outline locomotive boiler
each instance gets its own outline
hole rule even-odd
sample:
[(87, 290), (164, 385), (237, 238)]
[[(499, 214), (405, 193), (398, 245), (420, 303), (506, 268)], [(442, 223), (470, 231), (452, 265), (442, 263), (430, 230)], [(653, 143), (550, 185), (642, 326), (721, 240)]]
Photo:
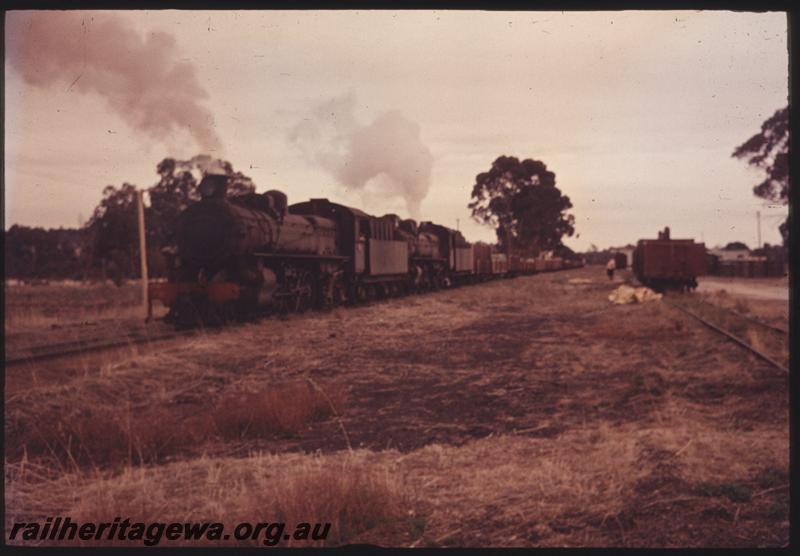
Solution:
[(211, 270), (224, 267), (230, 260), (255, 252), (330, 255), (336, 253), (335, 226), (333, 221), (323, 218), (288, 214), (285, 195), (281, 192), (273, 190), (260, 195), (252, 194), (230, 201), (221, 196), (213, 195), (187, 208), (179, 219), (177, 233), (177, 245), (183, 259), (190, 267)]
[(180, 215), (176, 228), (177, 255), (170, 282), (151, 284), (151, 299), (159, 299), (171, 308), (169, 317), (179, 323), (200, 320), (207, 322), (223, 321), (238, 315), (247, 315), (262, 307), (272, 306), (301, 311), (314, 306), (317, 292), (330, 290), (343, 258), (338, 255), (335, 224), (332, 220), (312, 215), (295, 215), (288, 212), (286, 195), (279, 191), (226, 198), (227, 176), (205, 175), (199, 187), (202, 199), (189, 207)]
[(439, 289), (491, 278), (535, 273), (538, 261), (511, 265), (512, 255), (493, 253), (491, 246), (469, 243), (459, 231), (431, 222), (420, 223), (391, 214), (379, 217), (324, 199), (314, 199), (290, 205), (285, 194), (276, 190), (233, 197), (227, 197), (227, 176), (207, 174), (198, 186), (202, 199), (186, 208), (176, 223), (175, 246), (171, 249), (170, 275), (167, 282), (150, 282), (149, 301), (159, 300), (169, 307), (168, 318), (178, 325), (216, 324), (235, 319), (248, 319), (266, 311), (299, 312), (315, 307), (327, 307), (408, 293)]

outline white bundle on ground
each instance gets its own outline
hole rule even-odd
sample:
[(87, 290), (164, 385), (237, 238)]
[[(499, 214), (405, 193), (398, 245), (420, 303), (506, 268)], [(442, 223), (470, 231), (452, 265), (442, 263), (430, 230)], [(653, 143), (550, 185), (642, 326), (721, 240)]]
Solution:
[(643, 303), (651, 301), (657, 301), (662, 298), (662, 294), (657, 293), (650, 289), (645, 287), (640, 287), (636, 288), (623, 284), (609, 294), (608, 298), (611, 303), (618, 304)]

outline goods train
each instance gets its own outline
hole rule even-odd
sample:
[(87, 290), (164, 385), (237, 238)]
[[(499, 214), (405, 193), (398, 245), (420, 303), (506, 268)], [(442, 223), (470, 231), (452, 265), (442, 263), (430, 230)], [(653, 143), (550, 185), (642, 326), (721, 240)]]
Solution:
[(150, 301), (159, 300), (169, 307), (168, 319), (180, 326), (201, 322), (211, 324), (251, 317), (269, 310), (279, 312), (301, 312), (311, 308), (326, 307), (472, 283), (492, 278), (561, 269), (570, 263), (559, 258), (534, 259), (492, 252), (490, 245), (468, 243), (460, 232), (432, 222), (418, 222), (391, 214), (379, 217), (324, 199), (316, 199), (289, 205), (285, 194), (276, 190), (236, 197), (227, 197), (227, 176), (207, 174), (199, 185), (201, 200), (189, 206), (179, 217), (176, 227), (176, 243), (168, 282), (150, 282)]
[(697, 277), (706, 273), (706, 251), (704, 243), (697, 243), (690, 239), (670, 239), (670, 231), (668, 227), (658, 233), (658, 239), (647, 239), (639, 240), (633, 254), (633, 271), (638, 280), (644, 285), (661, 292), (669, 289), (692, 290), (697, 287)]

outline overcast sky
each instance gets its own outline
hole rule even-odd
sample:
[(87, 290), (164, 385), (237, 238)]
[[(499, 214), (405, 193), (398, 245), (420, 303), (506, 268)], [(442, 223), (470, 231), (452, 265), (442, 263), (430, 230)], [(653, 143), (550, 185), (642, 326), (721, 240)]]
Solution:
[[(787, 22), (784, 13), (687, 12), (472, 12), (460, 11), (218, 12), (146, 11), (55, 14), (58, 31), (32, 41), (47, 28), (29, 13), (12, 12), (6, 18), (5, 224), (74, 227), (88, 219), (105, 185), (129, 182), (146, 188), (156, 182), (155, 166), (166, 155), (184, 159), (210, 150), (253, 178), (260, 191), (283, 189), (292, 203), (321, 196), (377, 214), (408, 214), (410, 204), (398, 185), (380, 171), (390, 152), (420, 165), (413, 177), (421, 217), (462, 229), (469, 240), (494, 240), (493, 232), (471, 220), (466, 206), (475, 177), (501, 155), (540, 159), (556, 174), (557, 186), (572, 199), (577, 234), (565, 242), (577, 250), (636, 242), (669, 224), (675, 237), (693, 237), (712, 245), (738, 240), (756, 246), (756, 210), (762, 211), (762, 241), (777, 243), (783, 207), (769, 207), (751, 194), (761, 175), (729, 154), (760, 128), (761, 123), (788, 102)], [(354, 178), (341, 139), (360, 130), (372, 167)], [(132, 72), (125, 80), (105, 69), (104, 64)], [(150, 74), (161, 84), (149, 86)]]

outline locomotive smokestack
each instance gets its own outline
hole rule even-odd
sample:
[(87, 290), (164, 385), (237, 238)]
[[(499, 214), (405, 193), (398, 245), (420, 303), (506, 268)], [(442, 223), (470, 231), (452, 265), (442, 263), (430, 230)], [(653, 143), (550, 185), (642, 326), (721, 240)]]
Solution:
[(198, 189), (203, 199), (224, 199), (227, 193), (228, 180), (228, 176), (224, 174), (205, 174), (198, 186)]

